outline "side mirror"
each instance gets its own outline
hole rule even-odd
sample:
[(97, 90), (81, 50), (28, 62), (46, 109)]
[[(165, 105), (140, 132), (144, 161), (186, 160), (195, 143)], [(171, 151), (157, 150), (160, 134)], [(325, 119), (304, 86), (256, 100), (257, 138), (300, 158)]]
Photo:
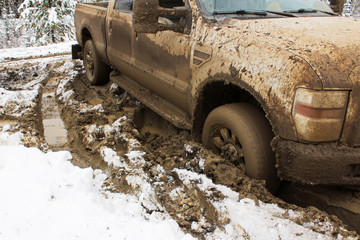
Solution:
[[(164, 8), (159, 6), (159, 0), (135, 0), (133, 8), (133, 27), (135, 32), (140, 33), (155, 33), (159, 31), (171, 30), (177, 32), (185, 33), (190, 34), (191, 18), (191, 11), (188, 6), (178, 6), (171, 8)], [(175, 18), (175, 21), (170, 20)]]

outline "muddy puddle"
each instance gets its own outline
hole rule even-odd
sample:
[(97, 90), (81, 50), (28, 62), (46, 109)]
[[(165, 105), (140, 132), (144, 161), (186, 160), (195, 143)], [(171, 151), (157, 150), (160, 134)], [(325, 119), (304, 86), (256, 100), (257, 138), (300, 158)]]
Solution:
[(52, 77), (45, 82), (45, 86), (42, 93), (41, 102), (41, 110), (42, 116), (43, 132), (46, 143), (52, 148), (60, 148), (64, 146), (68, 142), (67, 131), (64, 124), (63, 120), (62, 120), (60, 111), (58, 105), (56, 101), (55, 92), (56, 86), (57, 88), (60, 79), (56, 77)]
[(55, 118), (53, 119), (45, 119), (43, 120), (45, 141), (47, 142), (50, 147), (59, 147), (64, 146), (67, 142), (67, 132), (65, 128), (65, 126), (61, 118)]

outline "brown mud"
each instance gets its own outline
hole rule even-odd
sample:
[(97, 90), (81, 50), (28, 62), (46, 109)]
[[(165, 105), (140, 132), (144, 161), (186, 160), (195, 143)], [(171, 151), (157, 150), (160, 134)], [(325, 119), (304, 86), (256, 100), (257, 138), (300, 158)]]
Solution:
[[(274, 203), (285, 209), (298, 211), (303, 213), (292, 220), (299, 224), (310, 222), (316, 223), (310, 228), (316, 232), (322, 233), (326, 232), (321, 226), (323, 222), (330, 222), (333, 228), (325, 230), (335, 237), (340, 234), (344, 237), (358, 238), (357, 233), (346, 230), (346, 226), (336, 217), (312, 207), (303, 208), (286, 202), (272, 195), (264, 186), (263, 182), (248, 178), (240, 168), (203, 148), (201, 144), (192, 141), (188, 131), (179, 130), (134, 99), (115, 84), (111, 82), (101, 87), (90, 86), (86, 81), (81, 61), (57, 61), (48, 63), (43, 69), (37, 69), (37, 65), (0, 67), (0, 86), (17, 89), (17, 82), (31, 81), (40, 75), (37, 71), (48, 71), (45, 78), (41, 80), (41, 86), (45, 88), (48, 94), (52, 92), (56, 100), (68, 133), (68, 141), (62, 149), (71, 151), (74, 164), (83, 167), (91, 167), (104, 170), (109, 174), (105, 187), (114, 192), (132, 193), (149, 200), (144, 202), (144, 208), (149, 212), (167, 212), (187, 232), (202, 240), (217, 229), (222, 229), (230, 222), (225, 213), (219, 212), (213, 203), (224, 198), (221, 192), (215, 189), (202, 190), (196, 181), (183, 181), (176, 169), (184, 169), (192, 172), (205, 174), (216, 184), (226, 185), (239, 194), (239, 199), (249, 198), (257, 202)], [(27, 146), (38, 147), (46, 152), (49, 148), (44, 137), (43, 117), (46, 113), (41, 114), (41, 108), (46, 112), (47, 107), (43, 106), (39, 96), (35, 103), (35, 107), (19, 118), (9, 115), (0, 116), (2, 120), (18, 121), (24, 136), (24, 141)], [(108, 162), (109, 149), (113, 149), (115, 155), (121, 159), (121, 165)], [(141, 196), (142, 190), (147, 184), (154, 189), (154, 193), (147, 196)], [(142, 153), (143, 158), (131, 157), (133, 152)]]

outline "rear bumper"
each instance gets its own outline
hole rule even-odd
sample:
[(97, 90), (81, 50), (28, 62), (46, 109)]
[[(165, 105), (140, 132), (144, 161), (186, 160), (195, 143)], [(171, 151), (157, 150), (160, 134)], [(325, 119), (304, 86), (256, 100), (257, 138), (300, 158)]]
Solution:
[(360, 148), (349, 147), (338, 143), (327, 143), (314, 145), (301, 143), (280, 139), (276, 139), (272, 142), (276, 153), (278, 173), (279, 177), (284, 180), (309, 184), (342, 185), (360, 185)]

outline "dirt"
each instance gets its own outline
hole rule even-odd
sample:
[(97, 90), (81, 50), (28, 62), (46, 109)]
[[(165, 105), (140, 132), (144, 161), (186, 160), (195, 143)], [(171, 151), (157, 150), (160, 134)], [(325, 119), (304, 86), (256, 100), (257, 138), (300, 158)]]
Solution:
[[(288, 210), (282, 217), (302, 225), (308, 222), (314, 223), (310, 228), (317, 232), (330, 232), (334, 237), (340, 234), (345, 237), (358, 237), (355, 232), (346, 230), (346, 226), (336, 217), (312, 207), (302, 208), (279, 199), (266, 190), (263, 182), (248, 178), (242, 169), (203, 148), (201, 144), (193, 141), (188, 131), (179, 130), (147, 108), (112, 82), (100, 87), (91, 86), (86, 82), (82, 62), (68, 60), (62, 61), (56, 60), (40, 66), (38, 62), (30, 62), (20, 67), (14, 63), (0, 68), (0, 86), (15, 90), (21, 88), (25, 81), (33, 81), (46, 70), (45, 78), (41, 80), (41, 86), (46, 88), (47, 95), (52, 92), (60, 111), (68, 133), (68, 143), (61, 148), (72, 152), (74, 165), (104, 170), (108, 175), (105, 188), (115, 192), (131, 193), (148, 200), (144, 202), (144, 208), (149, 212), (167, 212), (187, 232), (200, 239), (204, 239), (206, 234), (211, 234), (217, 229), (223, 229), (229, 222), (226, 213), (218, 210), (213, 204), (225, 198), (216, 188), (205, 189), (199, 188), (201, 180), (184, 181), (182, 170), (203, 174), (212, 179), (215, 184), (224, 184), (239, 193), (239, 199), (250, 198), (258, 202), (273, 203)], [(47, 107), (41, 106), (40, 96), (34, 103), (34, 107), (20, 117), (5, 114), (0, 117), (17, 123), (24, 134), (23, 142), (28, 146), (37, 147), (45, 151), (51, 149), (45, 141), (42, 118), (41, 108), (46, 111)], [(121, 166), (106, 160), (108, 154), (116, 154), (121, 160)], [(144, 197), (142, 189), (150, 185), (154, 190), (153, 194)], [(291, 209), (302, 213), (296, 217), (290, 217), (288, 213)], [(329, 222), (333, 225), (330, 229), (323, 226), (323, 222)], [(143, 160), (133, 156), (132, 153), (137, 153), (143, 156)], [(113, 153), (108, 149), (113, 149)]]

